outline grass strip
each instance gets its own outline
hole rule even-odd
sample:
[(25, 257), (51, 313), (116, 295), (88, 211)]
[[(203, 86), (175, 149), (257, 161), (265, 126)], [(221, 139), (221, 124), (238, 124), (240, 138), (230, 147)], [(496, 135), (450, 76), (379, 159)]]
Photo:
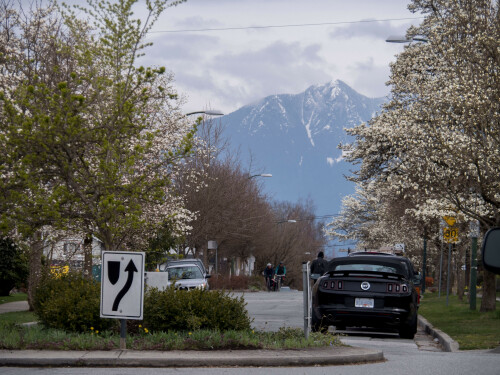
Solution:
[[(302, 328), (282, 328), (277, 332), (264, 332), (251, 330), (239, 331), (223, 331), (203, 330), (179, 332), (175, 331), (150, 333), (147, 328), (142, 327), (140, 333), (127, 335), (127, 348), (136, 350), (217, 350), (260, 349), (295, 349), (331, 346), (343, 346), (338, 335), (317, 333), (311, 333), (306, 341)], [(60, 330), (45, 328), (41, 325), (25, 326), (20, 323), (36, 320), (34, 314), (27, 312), (14, 312), (0, 315), (0, 349), (19, 350), (27, 349), (40, 350), (113, 350), (119, 348), (119, 333), (110, 331), (101, 332), (94, 330), (82, 333), (71, 333)]]
[(446, 307), (446, 295), (443, 295), (439, 298), (437, 293), (431, 293), (427, 292), (421, 302), (419, 314), (426, 318), (433, 326), (441, 330), (458, 342), (460, 350), (492, 349), (500, 346), (500, 303), (497, 302), (496, 311), (482, 313), (478, 311), (482, 300), (478, 298), (477, 303), (477, 309), (474, 311), (469, 309), (469, 303), (466, 296), (461, 302), (455, 295), (449, 295), (449, 303)]

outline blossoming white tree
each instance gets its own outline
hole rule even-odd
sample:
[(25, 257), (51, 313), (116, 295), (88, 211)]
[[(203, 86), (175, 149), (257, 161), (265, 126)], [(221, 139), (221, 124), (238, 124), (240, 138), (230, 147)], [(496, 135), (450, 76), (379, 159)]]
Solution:
[[(424, 226), (424, 230), (437, 232), (438, 228), (432, 222), (437, 223), (442, 215), (460, 212), (467, 220), (478, 219), (484, 230), (500, 223), (500, 182), (498, 175), (500, 164), (500, 87), (499, 77), (500, 55), (498, 44), (500, 36), (499, 3), (489, 0), (468, 0), (459, 2), (443, 0), (414, 0), (410, 6), (410, 10), (422, 12), (426, 16), (421, 26), (408, 29), (407, 37), (423, 36), (428, 42), (415, 42), (408, 45), (391, 66), (391, 99), (382, 112), (371, 120), (368, 125), (361, 125), (349, 131), (357, 140), (351, 147), (349, 161), (362, 163), (354, 179), (361, 184), (371, 183), (375, 185), (372, 190), (385, 189), (388, 183), (394, 195), (411, 200), (413, 206), (405, 210), (405, 214), (417, 219)], [(485, 272), (482, 310), (494, 309), (494, 276)]]

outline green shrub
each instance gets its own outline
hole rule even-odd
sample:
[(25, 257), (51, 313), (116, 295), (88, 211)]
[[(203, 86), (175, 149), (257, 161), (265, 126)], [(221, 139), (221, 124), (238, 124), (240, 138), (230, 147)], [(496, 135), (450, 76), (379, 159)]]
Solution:
[(42, 324), (47, 327), (55, 328), (73, 332), (90, 332), (92, 328), (101, 331), (112, 327), (115, 323), (115, 319), (100, 319), (100, 284), (93, 280), (84, 279), (80, 273), (69, 273), (57, 278), (46, 277), (36, 291), (34, 301), (35, 312)]
[(249, 330), (251, 321), (246, 310), (246, 304), (242, 297), (234, 298), (224, 291), (212, 291), (198, 290), (184, 291), (171, 288), (161, 291), (155, 288), (146, 290), (144, 302), (144, 320), (143, 325), (152, 331), (165, 331), (174, 330), (189, 331), (201, 329), (207, 329), (224, 331), (229, 330)]
[(0, 238), (0, 296), (8, 296), (12, 288), (16, 286), (19, 287), (23, 285), (26, 281), (28, 273), (28, 263), (25, 254), (17, 247), (13, 241), (8, 238)]

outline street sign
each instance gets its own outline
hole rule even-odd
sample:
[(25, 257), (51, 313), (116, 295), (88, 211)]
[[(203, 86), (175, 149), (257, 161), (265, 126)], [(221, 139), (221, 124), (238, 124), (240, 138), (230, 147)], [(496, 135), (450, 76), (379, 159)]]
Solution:
[(444, 242), (449, 243), (457, 243), (458, 241), (458, 237), (459, 233), (458, 228), (452, 227), (448, 227), (443, 229), (443, 236)]
[(144, 279), (144, 268), (145, 252), (140, 252), (103, 251), (102, 254), (101, 279), (101, 288), (100, 317), (105, 318), (134, 319), (139, 320), (143, 320)]
[(400, 251), (405, 252), (405, 244), (403, 243), (398, 243), (394, 245), (394, 250), (396, 251)]
[(443, 216), (443, 220), (447, 223), (449, 227), (453, 227), (454, 226), (456, 222), (456, 218), (453, 216)]

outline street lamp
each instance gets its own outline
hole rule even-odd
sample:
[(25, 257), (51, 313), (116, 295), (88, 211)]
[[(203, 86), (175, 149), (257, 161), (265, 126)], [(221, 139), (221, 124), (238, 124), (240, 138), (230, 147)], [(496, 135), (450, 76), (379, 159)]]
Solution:
[[(427, 43), (430, 41), (425, 37), (417, 35), (409, 39), (403, 36), (389, 36), (386, 40), (386, 42), (391, 43), (405, 43), (420, 42)], [(422, 257), (423, 257), (422, 276), (422, 284), (421, 289), (423, 295), (425, 292), (425, 285), (426, 269), (427, 247), (427, 237), (426, 228), (424, 228), (423, 248), (423, 252)]]
[(256, 174), (254, 175), (249, 175), (248, 179), (251, 179), (257, 177), (272, 177), (272, 174)]
[(409, 39), (403, 36), (397, 36), (391, 35), (393, 36), (389, 36), (386, 40), (386, 42), (391, 43), (410, 43), (415, 41), (418, 42), (422, 42), (427, 43), (429, 40), (427, 38), (420, 36), (415, 36)]
[(286, 223), (295, 223), (298, 221), (291, 219), (287, 219), (289, 220), (284, 220), (276, 222), (277, 224)]
[(213, 116), (220, 116), (224, 115), (221, 111), (215, 110), (200, 110), (202, 111), (198, 111), (190, 112), (184, 115), (187, 116), (197, 114), (203, 114)]

